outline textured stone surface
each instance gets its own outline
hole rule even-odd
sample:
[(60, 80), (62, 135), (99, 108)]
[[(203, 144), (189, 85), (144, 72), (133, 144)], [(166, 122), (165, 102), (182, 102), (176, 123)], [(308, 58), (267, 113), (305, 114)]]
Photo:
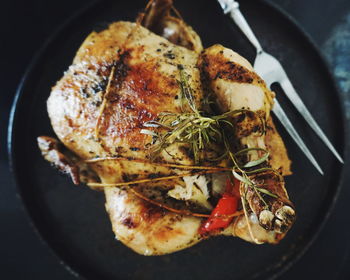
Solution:
[(327, 59), (331, 65), (332, 71), (336, 79), (345, 102), (347, 120), (350, 120), (350, 13), (349, 13), (343, 17), (339, 24), (335, 27), (330, 36), (326, 41), (322, 49), (325, 54)]

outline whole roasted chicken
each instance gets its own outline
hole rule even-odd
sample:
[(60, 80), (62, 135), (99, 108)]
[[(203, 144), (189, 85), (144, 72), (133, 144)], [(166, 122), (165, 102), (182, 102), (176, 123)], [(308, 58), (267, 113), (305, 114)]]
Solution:
[(134, 23), (122, 21), (113, 23), (104, 31), (91, 33), (79, 49), (73, 63), (53, 88), (47, 103), (47, 107), (52, 126), (59, 140), (45, 136), (38, 137), (38, 143), (44, 157), (70, 176), (75, 184), (84, 183), (94, 189), (105, 191), (106, 206), (116, 238), (138, 253), (145, 255), (161, 255), (181, 250), (211, 236), (221, 234), (239, 237), (253, 243), (278, 243), (286, 234), (295, 220), (295, 209), (286, 192), (283, 176), (291, 174), (290, 163), (284, 144), (275, 127), (270, 115), (274, 94), (266, 86), (264, 81), (256, 74), (248, 61), (235, 52), (220, 45), (216, 45), (203, 49), (200, 38), (192, 28), (183, 21), (170, 0), (155, 0), (150, 2)]

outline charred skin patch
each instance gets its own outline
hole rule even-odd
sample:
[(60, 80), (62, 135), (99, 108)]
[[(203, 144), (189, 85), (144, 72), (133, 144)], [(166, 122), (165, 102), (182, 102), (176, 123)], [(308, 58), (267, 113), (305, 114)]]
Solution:
[(227, 61), (227, 60), (220, 52), (215, 55), (203, 54), (202, 57), (201, 67), (206, 74), (208, 80), (213, 81), (217, 79), (222, 79), (231, 81), (239, 83), (245, 83), (250, 84), (254, 82), (265, 84), (264, 83), (261, 78), (255, 73), (249, 70), (242, 66), (231, 61)]
[(248, 112), (244, 112), (233, 118), (235, 123), (237, 124), (235, 127), (235, 134), (236, 138), (240, 139), (240, 138), (248, 136), (255, 133), (263, 134), (264, 132), (264, 124), (262, 120), (264, 119), (264, 115), (265, 115), (264, 111), (258, 111), (254, 113), (249, 111)]
[(121, 221), (122, 224), (130, 229), (133, 229), (137, 227), (138, 225), (138, 223), (130, 216), (125, 218)]

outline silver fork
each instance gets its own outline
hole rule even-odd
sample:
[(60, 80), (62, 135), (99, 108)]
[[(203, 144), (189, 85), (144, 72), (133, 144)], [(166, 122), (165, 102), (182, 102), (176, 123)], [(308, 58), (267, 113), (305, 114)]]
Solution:
[[(254, 64), (254, 69), (265, 81), (270, 88), (273, 83), (279, 83), (285, 94), (315, 132), (341, 163), (344, 161), (323, 132), (310, 113), (297, 93), (283, 68), (279, 61), (274, 57), (263, 50), (259, 42), (242, 14), (239, 9), (239, 2), (232, 0), (218, 0), (225, 14), (229, 14), (230, 16), (237, 25), (256, 49), (257, 54)], [(318, 171), (323, 175), (323, 172), (318, 163), (297, 132), (277, 100), (275, 99), (275, 103), (272, 110), (295, 142)]]

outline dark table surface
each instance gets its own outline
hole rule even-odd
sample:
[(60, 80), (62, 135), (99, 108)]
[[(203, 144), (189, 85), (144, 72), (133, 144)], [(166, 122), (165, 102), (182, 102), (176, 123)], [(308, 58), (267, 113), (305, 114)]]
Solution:
[[(6, 147), (6, 132), (9, 112), (16, 88), (27, 66), (35, 53), (45, 40), (63, 21), (92, 0), (58, 1), (30, 0), (14, 0), (1, 2), (0, 17), (1, 27), (0, 52), (2, 56), (0, 72), (1, 95), (0, 110), (1, 117), (0, 180), (0, 279), (77, 279), (65, 269), (47, 247), (41, 242), (31, 226), (19, 199), (16, 195), (16, 189), (9, 171)], [(350, 119), (350, 0), (270, 0), (291, 15), (310, 36), (323, 53), (336, 79), (344, 99), (348, 123)], [(347, 172), (339, 199), (334, 210), (320, 235), (305, 255), (280, 279), (350, 279), (350, 220), (349, 209), (350, 190), (346, 181), (350, 178), (350, 172)], [(350, 164), (346, 162), (346, 170), (350, 171)]]

